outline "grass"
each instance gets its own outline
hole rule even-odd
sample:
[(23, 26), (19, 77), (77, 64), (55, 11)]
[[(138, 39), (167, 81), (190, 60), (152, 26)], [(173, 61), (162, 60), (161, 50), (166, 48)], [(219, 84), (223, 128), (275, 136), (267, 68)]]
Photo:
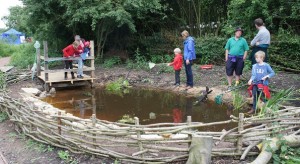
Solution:
[(59, 152), (58, 150), (58, 155), (60, 159), (61, 159), (66, 163), (72, 164), (76, 164), (79, 162), (71, 156), (68, 151), (66, 151), (60, 150)]
[(49, 145), (46, 145), (42, 143), (37, 142), (31, 139), (30, 139), (28, 140), (27, 140), (26, 144), (26, 148), (30, 149), (35, 150), (38, 152), (43, 153), (48, 152), (52, 152), (54, 149), (55, 148)]
[(3, 122), (8, 119), (8, 116), (6, 112), (1, 112), (0, 110), (0, 123)]

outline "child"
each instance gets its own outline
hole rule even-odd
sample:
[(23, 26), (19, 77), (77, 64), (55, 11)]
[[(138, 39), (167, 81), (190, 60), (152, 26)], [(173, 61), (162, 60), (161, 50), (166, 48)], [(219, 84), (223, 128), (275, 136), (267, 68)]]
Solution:
[(267, 98), (268, 99), (270, 98), (270, 94), (268, 86), (268, 78), (270, 78), (274, 76), (275, 74), (270, 65), (264, 62), (265, 54), (265, 52), (261, 51), (259, 51), (255, 53), (255, 59), (257, 63), (252, 66), (252, 75), (249, 81), (248, 80), (248, 85), (252, 85), (248, 88), (248, 90), (252, 90), (253, 98), (253, 106), (251, 110), (247, 113), (251, 114), (255, 112), (257, 107), (257, 103), (259, 96), (263, 98)]
[(169, 66), (173, 66), (173, 67), (175, 71), (175, 81), (174, 85), (179, 86), (180, 84), (180, 72), (182, 67), (183, 59), (181, 52), (182, 51), (178, 48), (175, 48), (174, 51), (175, 57), (173, 62), (168, 64)]
[[(79, 54), (78, 49), (79, 43), (78, 41), (74, 41), (71, 45), (68, 46), (63, 49), (63, 57), (67, 58), (72, 57), (74, 56), (77, 51)], [(65, 69), (73, 69), (72, 60), (65, 60)], [(67, 75), (67, 71), (66, 73), (65, 71), (64, 76), (65, 74), (64, 79), (66, 80), (68, 79)], [(72, 78), (73, 79), (75, 79), (74, 72), (71, 72)]]

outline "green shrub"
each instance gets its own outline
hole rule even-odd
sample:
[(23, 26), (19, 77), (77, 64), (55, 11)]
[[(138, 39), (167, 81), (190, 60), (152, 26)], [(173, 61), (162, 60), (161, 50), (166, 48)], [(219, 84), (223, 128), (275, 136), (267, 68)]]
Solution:
[(126, 65), (126, 67), (132, 69), (139, 69), (148, 70), (149, 68), (148, 63), (146, 57), (141, 54), (138, 48), (135, 52), (135, 55), (133, 60), (128, 59), (126, 62), (127, 67)]
[(219, 64), (224, 62), (225, 56), (225, 50), (224, 48), (227, 41), (227, 38), (219, 37), (211, 36), (213, 37), (197, 38), (196, 37), (196, 42), (195, 46), (197, 57), (196, 62), (202, 64)]
[(13, 54), (11, 57), (11, 64), (19, 68), (27, 68), (29, 64), (30, 65), (33, 65), (34, 62), (36, 57), (36, 51), (32, 44), (21, 44), (23, 45), (19, 45), (18, 49)]
[(18, 49), (19, 45), (13, 45), (5, 43), (1, 41), (0, 42), (0, 57), (5, 57), (10, 56)]
[(103, 66), (106, 68), (111, 68), (116, 65), (121, 64), (121, 60), (120, 57), (115, 56), (113, 57), (112, 57), (108, 59), (104, 60)]

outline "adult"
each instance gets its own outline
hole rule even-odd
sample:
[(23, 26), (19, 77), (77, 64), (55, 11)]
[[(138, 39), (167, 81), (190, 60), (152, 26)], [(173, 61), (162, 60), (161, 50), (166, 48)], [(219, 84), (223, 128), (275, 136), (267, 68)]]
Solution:
[(252, 49), (251, 55), (249, 57), (250, 61), (251, 59), (252, 65), (255, 64), (256, 64), (255, 55), (256, 52), (261, 51), (265, 52), (265, 57), (264, 62), (268, 62), (268, 59), (267, 50), (270, 44), (270, 32), (266, 28), (262, 19), (260, 18), (256, 18), (254, 22), (256, 29), (258, 29), (259, 30), (257, 34), (251, 42), (250, 44), (253, 48)]
[(186, 80), (187, 78), (186, 85), (186, 89), (194, 88), (193, 87), (193, 77), (192, 68), (193, 60), (196, 59), (195, 48), (195, 43), (194, 39), (190, 36), (188, 31), (184, 30), (181, 34), (183, 38), (184, 42), (183, 41), (184, 47), (184, 63), (186, 75)]
[[(78, 50), (79, 51), (75, 52), (75, 56), (78, 57), (80, 57), (80, 53), (81, 55), (83, 52), (84, 44), (80, 36), (79, 35), (75, 35), (74, 39), (76, 39), (74, 40), (80, 43), (78, 47)], [(80, 79), (84, 78), (83, 75), (83, 60), (80, 58), (77, 61), (78, 65), (77, 72), (77, 78), (82, 78)]]
[(238, 85), (239, 83), (240, 77), (242, 74), (242, 73), (244, 66), (244, 60), (245, 60), (247, 56), (247, 52), (249, 49), (249, 47), (246, 41), (242, 36), (243, 30), (239, 27), (235, 29), (235, 36), (230, 38), (227, 42), (225, 48), (225, 54), (226, 68), (226, 72), (228, 83), (228, 89), (231, 89), (232, 84), (233, 74), (235, 71), (235, 81), (236, 79), (235, 85)]

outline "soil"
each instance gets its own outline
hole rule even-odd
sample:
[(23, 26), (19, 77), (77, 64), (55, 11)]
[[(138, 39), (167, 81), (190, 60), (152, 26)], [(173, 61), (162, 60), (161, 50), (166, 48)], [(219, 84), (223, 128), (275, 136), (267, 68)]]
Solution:
[[(181, 71), (181, 79), (182, 83), (180, 87), (173, 86), (174, 80), (174, 72), (162, 73), (160, 69), (155, 67), (149, 71), (137, 70), (129, 70), (124, 66), (120, 66), (112, 68), (99, 68), (95, 71), (97, 79), (95, 85), (100, 86), (104, 85), (108, 82), (116, 80), (122, 77), (127, 79), (132, 86), (144, 87), (167, 90), (176, 92), (180, 92), (187, 95), (192, 94), (199, 94), (199, 90), (196, 90), (197, 86), (219, 87), (221, 86), (226, 88), (226, 79), (224, 66), (215, 66), (211, 69), (207, 70), (202, 70), (196, 65), (193, 66), (194, 80), (194, 88), (186, 91), (184, 85), (185, 79), (184, 70)], [(54, 163), (52, 164), (61, 163), (69, 163), (73, 162), (82, 163), (114, 163), (115, 159), (106, 159), (84, 154), (79, 155), (68, 152), (70, 156), (68, 161), (60, 158), (57, 152), (65, 150), (59, 148), (47, 149), (43, 146), (38, 146), (38, 143), (32, 144), (32, 140), (29, 138), (17, 133), (14, 129), (14, 125), (11, 121), (7, 120), (0, 124), (0, 151), (6, 159), (8, 163)], [(295, 74), (286, 72), (276, 71), (276, 76), (271, 80), (270, 87), (274, 90), (286, 89), (294, 85), (298, 98), (300, 86), (299, 82), (300, 78), (299, 74)], [(8, 86), (8, 91), (11, 96), (16, 98), (20, 98), (19, 92), (22, 87), (31, 87), (42, 88), (38, 81), (34, 81), (30, 80), (20, 82)], [(219, 164), (236, 163), (245, 163), (233, 158), (213, 158), (213, 163)], [(250, 76), (250, 71), (245, 71), (242, 77), (242, 83), (246, 83)], [(292, 105), (300, 105), (299, 101), (294, 101)], [(247, 158), (247, 162), (253, 160), (253, 158)], [(242, 93), (246, 93), (245, 88), (242, 92)], [(40, 147), (43, 147), (42, 151)]]

